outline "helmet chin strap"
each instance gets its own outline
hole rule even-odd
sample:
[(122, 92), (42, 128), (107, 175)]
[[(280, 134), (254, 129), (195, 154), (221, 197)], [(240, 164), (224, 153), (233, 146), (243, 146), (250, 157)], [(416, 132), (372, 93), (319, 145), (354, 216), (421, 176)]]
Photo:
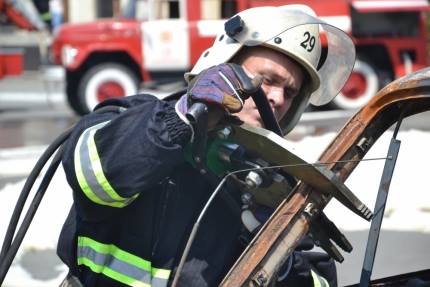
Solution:
[(275, 116), (270, 106), (270, 104), (264, 92), (260, 87), (258, 91), (252, 94), (252, 98), (254, 101), (259, 112), (262, 121), (265, 128), (266, 129), (271, 131), (282, 137), (283, 137), (283, 133)]
[(309, 90), (309, 86), (302, 85), (301, 89), (298, 95), (294, 99), (286, 114), (279, 120), (279, 124), (282, 129), (284, 135), (288, 134), (291, 130), (295, 127), (306, 108), (309, 104), (309, 100), (311, 93)]

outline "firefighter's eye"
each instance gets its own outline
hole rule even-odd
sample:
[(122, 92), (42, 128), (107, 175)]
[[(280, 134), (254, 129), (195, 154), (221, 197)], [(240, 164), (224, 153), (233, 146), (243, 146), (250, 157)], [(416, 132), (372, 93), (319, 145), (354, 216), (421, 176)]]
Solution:
[(272, 85), (273, 84), (273, 80), (267, 77), (264, 77), (263, 79), (263, 83), (266, 85)]
[(295, 97), (296, 95), (297, 97), (298, 91), (298, 90), (293, 88), (287, 87), (285, 87), (284, 90), (284, 96), (286, 99), (290, 99)]

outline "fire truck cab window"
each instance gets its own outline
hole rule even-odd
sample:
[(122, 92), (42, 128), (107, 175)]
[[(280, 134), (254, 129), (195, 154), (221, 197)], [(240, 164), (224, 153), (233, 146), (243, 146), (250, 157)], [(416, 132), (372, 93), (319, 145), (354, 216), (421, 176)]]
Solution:
[(201, 20), (214, 20), (230, 18), (237, 13), (237, 4), (236, 0), (201, 0)]
[(155, 7), (154, 8), (155, 19), (175, 19), (180, 18), (179, 0), (161, 0), (157, 1), (153, 1)]
[(353, 9), (352, 14), (352, 31), (354, 36), (359, 37), (413, 37), (419, 35), (419, 12), (401, 12), (379, 13), (359, 13)]

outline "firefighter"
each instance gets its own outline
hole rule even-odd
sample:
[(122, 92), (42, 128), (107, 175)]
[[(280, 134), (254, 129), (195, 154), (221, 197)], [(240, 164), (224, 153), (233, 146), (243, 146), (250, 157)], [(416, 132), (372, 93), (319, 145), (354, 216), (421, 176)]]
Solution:
[(44, 22), (48, 28), (50, 31), (51, 29), (51, 25), (52, 15), (50, 11), (49, 2), (48, 0), (33, 0), (33, 2), (40, 15), (41, 18)]
[[(205, 102), (209, 107), (209, 130), (227, 115), (235, 115), (241, 120), (254, 126), (264, 126), (255, 104), (249, 97), (250, 91), (261, 86), (284, 132), (291, 130), (310, 101), (320, 100), (324, 93), (316, 94), (322, 86), (324, 77), (317, 69), (324, 70), (320, 63), (321, 49), (318, 24), (307, 6), (288, 5), (280, 7), (262, 7), (245, 10), (226, 22), (225, 31), (216, 37), (213, 46), (204, 52), (190, 73), (186, 74), (188, 89), (165, 101), (149, 95), (139, 95), (105, 101), (97, 106), (96, 111), (108, 106), (120, 106), (118, 110), (86, 115), (78, 123), (63, 151), (63, 165), (68, 182), (73, 190), (74, 202), (59, 239), (58, 254), (71, 271), (61, 286), (168, 286), (177, 275), (179, 286), (217, 286), (246, 246), (243, 239), (250, 239), (255, 231), (256, 226), (251, 227), (242, 219), (240, 194), (233, 185), (227, 185), (222, 196), (216, 197), (204, 217), (181, 273), (175, 273), (193, 224), (213, 190), (213, 185), (186, 160), (184, 155), (187, 146), (194, 142), (197, 135), (185, 115), (194, 101)], [(325, 254), (307, 252), (314, 245), (306, 238), (279, 272), (278, 286), (336, 286), (336, 271), (333, 261)], [(332, 65), (329, 71), (334, 78), (337, 73), (344, 77), (350, 69), (343, 59), (343, 65)], [(332, 60), (342, 59), (338, 54)], [(329, 51), (326, 62), (332, 56)]]

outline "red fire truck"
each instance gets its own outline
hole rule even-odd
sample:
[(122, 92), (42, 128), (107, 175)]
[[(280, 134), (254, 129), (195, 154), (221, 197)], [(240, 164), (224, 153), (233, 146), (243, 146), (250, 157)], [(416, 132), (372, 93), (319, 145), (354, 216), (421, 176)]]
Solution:
[(143, 11), (141, 20), (131, 19), (105, 19), (91, 23), (64, 25), (55, 38), (52, 48), (54, 61), (66, 68), (66, 90), (69, 103), (74, 110), (81, 114), (86, 113), (99, 102), (107, 98), (135, 94), (143, 83), (157, 83), (174, 79), (180, 79), (185, 71), (189, 70), (204, 50), (209, 47), (218, 31), (223, 28), (223, 20), (244, 9), (252, 7), (272, 5), (276, 6), (292, 3), (301, 3), (311, 6), (323, 20), (348, 32), (355, 41), (357, 52), (357, 59), (353, 74), (342, 91), (335, 99), (333, 105), (339, 108), (350, 109), (360, 107), (372, 97), (379, 88), (395, 78), (428, 65), (426, 18), (429, 5), (426, 0), (334, 0), (328, 1), (310, 0), (140, 0), (135, 0), (129, 11), (137, 12)]

